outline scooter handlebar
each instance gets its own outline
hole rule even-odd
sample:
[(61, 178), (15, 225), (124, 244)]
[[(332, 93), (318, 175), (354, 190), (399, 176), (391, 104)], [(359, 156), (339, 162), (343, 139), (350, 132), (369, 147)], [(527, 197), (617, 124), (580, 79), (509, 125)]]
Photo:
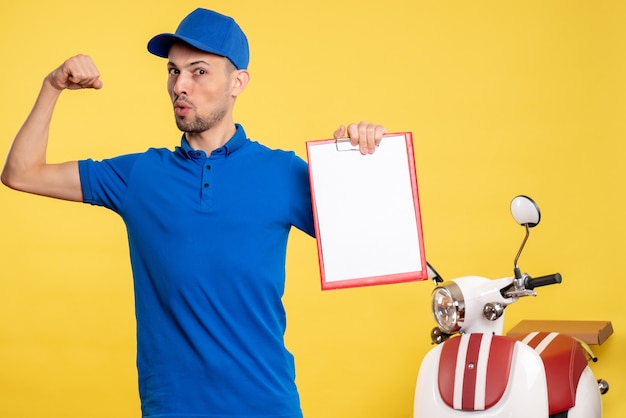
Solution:
[(554, 274), (547, 275), (535, 278), (528, 279), (526, 285), (526, 289), (532, 290), (538, 287), (555, 284), (561, 284), (562, 278), (559, 272)]

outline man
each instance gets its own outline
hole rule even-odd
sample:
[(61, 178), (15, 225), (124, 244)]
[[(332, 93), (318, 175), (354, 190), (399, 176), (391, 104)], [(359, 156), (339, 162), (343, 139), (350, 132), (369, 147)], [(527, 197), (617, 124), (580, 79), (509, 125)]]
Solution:
[[(102, 88), (101, 77), (91, 58), (83, 55), (73, 56), (46, 77), (32, 111), (15, 138), (2, 173), (2, 183), (16, 190), (107, 207), (122, 216), (127, 228), (134, 281), (137, 327), (137, 363), (143, 417), (289, 418), (302, 417), (295, 381), (293, 358), (284, 346), (285, 314), (281, 299), (284, 289), (287, 236), (292, 226), (314, 235), (307, 164), (292, 152), (273, 150), (248, 139), (242, 126), (233, 122), (233, 105), (248, 83), (249, 43), (234, 19), (205, 9), (196, 9), (181, 22), (175, 34), (160, 34), (149, 40), (148, 51), (168, 60), (168, 87), (178, 128), (183, 132), (181, 145), (174, 150), (158, 149), (99, 161), (85, 160), (54, 164), (46, 163), (47, 138), (54, 105), (63, 89)], [(363, 122), (349, 125), (347, 133), (363, 154), (372, 153), (384, 134), (384, 127)], [(346, 130), (342, 125), (335, 133), (335, 137), (343, 136)]]

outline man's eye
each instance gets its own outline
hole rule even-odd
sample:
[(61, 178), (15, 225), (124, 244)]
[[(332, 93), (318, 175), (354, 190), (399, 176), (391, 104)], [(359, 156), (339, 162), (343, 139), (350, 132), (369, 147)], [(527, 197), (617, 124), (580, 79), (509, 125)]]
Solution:
[(197, 69), (196, 72), (196, 74), (201, 75), (207, 74), (207, 71), (203, 69)]
[(169, 70), (169, 75), (171, 76), (180, 74), (179, 73), (178, 69), (172, 68), (170, 69)]

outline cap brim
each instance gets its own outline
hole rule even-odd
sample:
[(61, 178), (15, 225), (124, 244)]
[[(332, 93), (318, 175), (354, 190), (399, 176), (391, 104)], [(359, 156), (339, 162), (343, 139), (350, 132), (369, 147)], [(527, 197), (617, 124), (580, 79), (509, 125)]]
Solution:
[(172, 45), (177, 42), (183, 42), (202, 51), (222, 56), (224, 56), (223, 52), (208, 47), (204, 44), (189, 38), (169, 33), (165, 33), (154, 36), (147, 44), (147, 48), (150, 53), (163, 58), (167, 58)]

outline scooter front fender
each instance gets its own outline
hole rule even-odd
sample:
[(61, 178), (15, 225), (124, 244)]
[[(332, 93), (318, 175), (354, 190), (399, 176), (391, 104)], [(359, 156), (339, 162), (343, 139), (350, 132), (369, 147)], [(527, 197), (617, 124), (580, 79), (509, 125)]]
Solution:
[(546, 379), (542, 360), (534, 350), (518, 341), (514, 346), (508, 383), (502, 396), (498, 402), (490, 408), (482, 411), (466, 411), (454, 409), (444, 402), (439, 391), (438, 378), (438, 372), (442, 348), (445, 343), (437, 346), (428, 352), (422, 362), (418, 376), (414, 401), (414, 418), (470, 418), (539, 418), (548, 417), (548, 400)]

